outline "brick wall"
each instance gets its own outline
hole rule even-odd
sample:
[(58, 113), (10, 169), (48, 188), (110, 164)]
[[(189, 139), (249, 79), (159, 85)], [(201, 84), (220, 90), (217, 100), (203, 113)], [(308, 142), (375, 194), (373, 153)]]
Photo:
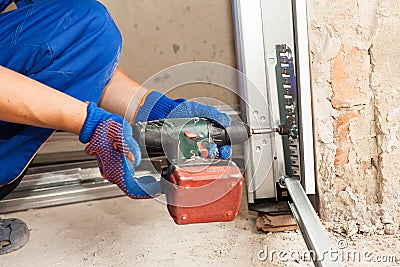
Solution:
[(398, 42), (400, 31), (399, 3), (395, 0), (382, 1), (374, 0), (340, 0), (336, 1), (322, 0), (308, 0), (308, 8), (313, 96), (315, 120), (315, 134), (317, 149), (318, 187), (320, 192), (321, 212), (323, 219), (327, 221), (333, 230), (351, 235), (358, 232), (367, 233), (394, 234), (398, 229), (398, 218), (400, 214), (400, 177), (399, 173), (400, 155), (399, 135), (400, 93), (400, 79), (396, 78), (400, 70), (400, 55)]

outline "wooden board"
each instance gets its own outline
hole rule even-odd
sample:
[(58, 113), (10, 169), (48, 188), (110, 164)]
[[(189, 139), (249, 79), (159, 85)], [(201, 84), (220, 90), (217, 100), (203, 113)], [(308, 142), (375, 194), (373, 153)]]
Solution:
[(257, 219), (256, 221), (256, 225), (257, 229), (262, 231), (265, 232), (274, 232), (293, 231), (298, 229), (297, 224), (293, 216), (294, 215), (284, 215), (272, 216), (264, 214), (260, 214)]

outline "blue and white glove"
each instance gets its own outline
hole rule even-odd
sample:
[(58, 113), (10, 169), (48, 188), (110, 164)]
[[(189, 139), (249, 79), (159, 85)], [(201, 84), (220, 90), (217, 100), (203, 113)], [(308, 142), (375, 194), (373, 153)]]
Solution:
[[(173, 100), (156, 91), (150, 91), (144, 98), (136, 114), (136, 118), (135, 122), (140, 122), (158, 120), (173, 118), (193, 118), (197, 117), (206, 118), (225, 127), (230, 126), (231, 120), (227, 114), (219, 112), (215, 107), (210, 106), (194, 102), (188, 101), (185, 99), (179, 99)], [(208, 157), (210, 158), (219, 157), (223, 159), (227, 159), (232, 155), (232, 150), (230, 146), (217, 147), (214, 143), (209, 146)]]
[(152, 198), (160, 194), (160, 184), (156, 181), (154, 177), (149, 176), (138, 179), (134, 177), (134, 167), (139, 165), (141, 159), (141, 155), (139, 146), (132, 136), (132, 130), (130, 124), (119, 115), (112, 114), (98, 107), (94, 103), (89, 103), (87, 110), (87, 117), (80, 133), (79, 138), (82, 143), (88, 144), (85, 150), (87, 154), (95, 156), (97, 160), (100, 171), (103, 177), (112, 183), (117, 185), (126, 195), (133, 199), (143, 199)]

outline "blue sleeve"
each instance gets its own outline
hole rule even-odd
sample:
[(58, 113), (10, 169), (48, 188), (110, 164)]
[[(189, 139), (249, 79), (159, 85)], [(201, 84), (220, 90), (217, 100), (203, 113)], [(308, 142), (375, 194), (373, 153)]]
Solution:
[(32, 4), (36, 2), (37, 2), (39, 1), (31, 0), (14, 0), (14, 1), (18, 8), (20, 8), (26, 5), (28, 5)]
[(0, 12), (4, 11), (13, 1), (14, 0), (0, 0)]

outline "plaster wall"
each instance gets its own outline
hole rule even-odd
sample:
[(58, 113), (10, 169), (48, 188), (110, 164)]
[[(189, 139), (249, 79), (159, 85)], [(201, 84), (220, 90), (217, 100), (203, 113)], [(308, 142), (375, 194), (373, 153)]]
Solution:
[[(210, 61), (225, 64), (232, 67), (236, 67), (233, 31), (231, 0), (220, 0), (216, 1), (210, 0), (201, 1), (195, 0), (154, 0), (150, 1), (144, 0), (120, 0), (116, 1), (110, 0), (100, 0), (106, 5), (116, 22), (122, 33), (124, 42), (120, 65), (127, 74), (141, 84), (158, 72), (164, 69), (181, 63), (195, 61)], [(180, 97), (193, 98), (205, 96), (216, 99), (230, 105), (238, 104), (238, 96), (234, 93), (214, 85), (202, 83), (195, 83), (178, 87), (167, 95), (174, 97)], [(207, 99), (199, 100), (208, 103)]]
[(352, 235), (358, 232), (367, 233), (394, 234), (398, 229), (398, 219), (400, 215), (400, 180), (399, 172), (400, 160), (399, 127), (400, 81), (397, 76), (400, 70), (400, 55), (398, 41), (400, 26), (399, 2), (395, 0), (348, 0), (330, 1), (308, 0), (308, 16), (313, 96), (315, 120), (315, 139), (317, 152), (318, 182), (321, 205), (321, 215), (335, 231)]

